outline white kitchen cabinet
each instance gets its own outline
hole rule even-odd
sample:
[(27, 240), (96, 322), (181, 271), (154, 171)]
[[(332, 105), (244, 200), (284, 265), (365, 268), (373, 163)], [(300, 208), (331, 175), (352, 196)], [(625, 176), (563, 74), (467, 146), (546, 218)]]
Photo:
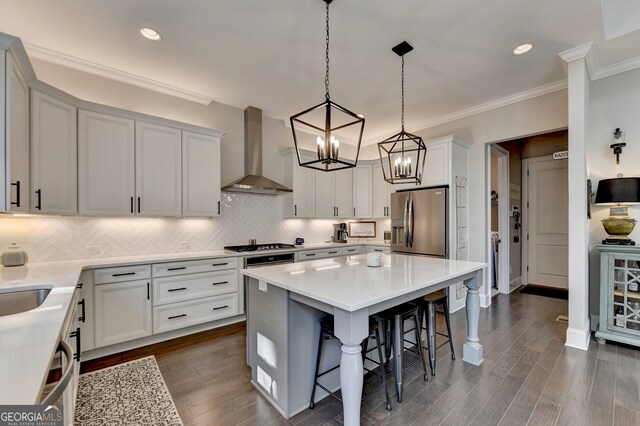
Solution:
[(136, 126), (136, 209), (137, 213), (143, 216), (181, 216), (181, 131), (173, 128), (137, 121)]
[(297, 261), (312, 260), (341, 256), (343, 255), (343, 248), (339, 247), (332, 247), (332, 248), (309, 250), (301, 251), (297, 253)]
[(366, 246), (366, 252), (368, 253), (377, 252), (385, 254), (389, 254), (392, 252), (391, 251), (390, 247), (372, 246)]
[(95, 323), (95, 344), (97, 348), (152, 335), (152, 312), (150, 279), (95, 285), (94, 289)]
[(78, 324), (81, 334), (81, 352), (89, 351), (95, 347), (94, 332), (94, 295), (93, 274), (91, 270), (84, 270), (81, 274), (77, 286), (79, 289), (78, 314)]
[(365, 247), (366, 246), (358, 245), (356, 246), (347, 246), (342, 249), (343, 255), (354, 255), (361, 254), (366, 252)]
[(220, 185), (220, 138), (184, 131), (182, 135), (182, 215), (186, 217), (211, 217), (220, 215), (221, 200)]
[[(316, 183), (316, 171), (312, 169), (299, 166), (297, 155), (295, 150), (290, 148), (282, 152), (283, 170), (283, 179), (284, 185), (292, 189), (293, 193), (287, 193), (283, 195), (283, 214), (284, 218), (312, 218), (316, 217), (316, 195), (315, 191)], [(303, 162), (313, 160), (314, 156), (301, 153)]]
[(31, 108), (31, 139), (32, 193), (32, 211), (36, 213), (67, 214), (77, 214), (78, 209), (77, 200), (77, 110), (73, 105), (32, 89)]
[(316, 172), (315, 186), (316, 196), (316, 212), (315, 217), (322, 218), (338, 217), (340, 218), (353, 217), (353, 176), (352, 169), (345, 169), (343, 170), (328, 172)]
[(84, 215), (134, 216), (135, 178), (135, 121), (90, 111), (80, 110), (78, 114), (78, 149), (79, 159), (78, 163), (79, 177), (78, 187), (79, 193), (79, 214)]
[(362, 164), (353, 169), (353, 194), (354, 216), (360, 218), (368, 218), (373, 216), (372, 209), (372, 169), (372, 165), (368, 164)]
[(5, 143), (7, 181), (5, 211), (30, 213), (29, 131), (29, 87), (10, 53), (6, 52), (0, 52), (0, 56), (6, 54), (5, 79), (6, 114), (4, 118), (6, 127), (6, 138)]
[(381, 164), (378, 162), (372, 166), (372, 217), (390, 217), (390, 207), (391, 185), (384, 180), (384, 176)]

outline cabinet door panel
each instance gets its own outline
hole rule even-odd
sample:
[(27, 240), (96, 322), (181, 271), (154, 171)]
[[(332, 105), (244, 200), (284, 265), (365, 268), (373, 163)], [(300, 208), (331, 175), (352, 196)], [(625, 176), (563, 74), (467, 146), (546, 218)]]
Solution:
[(152, 313), (150, 295), (150, 280), (139, 280), (135, 281), (98, 285), (94, 286), (95, 324), (95, 346), (100, 347), (148, 336), (152, 333)]
[(83, 215), (107, 215), (130, 216), (134, 214), (132, 199), (135, 195), (134, 180), (135, 161), (134, 140), (134, 121), (117, 117), (81, 110), (79, 114), (79, 213)]
[(136, 209), (139, 214), (145, 216), (181, 216), (181, 131), (177, 129), (140, 122), (136, 122), (136, 177), (137, 203)]
[(212, 137), (184, 131), (182, 138), (182, 210), (183, 216), (208, 217), (219, 215), (220, 192), (220, 139)]
[(337, 216), (342, 218), (349, 217), (353, 217), (354, 213), (353, 209), (354, 205), (353, 200), (353, 169), (347, 169), (334, 172), (329, 172), (335, 174), (334, 181), (334, 201), (336, 208), (336, 212)]
[(353, 169), (353, 198), (356, 217), (363, 218), (372, 217), (372, 165), (362, 165)]
[(420, 186), (425, 187), (437, 185), (444, 185), (449, 183), (450, 166), (451, 162), (450, 151), (450, 145), (447, 143), (442, 143), (429, 146), (427, 146), (427, 151), (422, 182)]
[(384, 180), (384, 176), (381, 164), (376, 164), (373, 166), (372, 175), (373, 213), (373, 217), (384, 217), (389, 215), (390, 195), (390, 185)]
[[(294, 217), (312, 218), (316, 216), (316, 199), (315, 184), (316, 174), (320, 174), (320, 172), (316, 173), (313, 169), (298, 166), (297, 159), (294, 154), (293, 175), (293, 188)], [(313, 157), (303, 155), (303, 161), (310, 161)]]
[(32, 90), (32, 201), (33, 211), (37, 213), (77, 214), (77, 113), (76, 108), (62, 101)]
[(6, 146), (8, 161), (7, 167), (10, 184), (7, 193), (6, 207), (8, 211), (25, 212), (30, 212), (29, 145), (29, 88), (12, 59), (11, 55), (7, 55), (7, 73), (8, 79), (6, 87), (7, 104), (7, 112), (6, 116), (7, 124), (7, 142)]
[(334, 177), (336, 172), (327, 172), (319, 171), (315, 173), (315, 217), (322, 218), (328, 218), (335, 217), (334, 190)]

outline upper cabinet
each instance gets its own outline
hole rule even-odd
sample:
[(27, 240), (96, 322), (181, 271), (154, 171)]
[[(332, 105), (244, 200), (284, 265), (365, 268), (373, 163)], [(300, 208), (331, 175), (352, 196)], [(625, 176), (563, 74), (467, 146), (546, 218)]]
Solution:
[(182, 214), (186, 217), (211, 217), (220, 215), (220, 205), (221, 201), (220, 186), (220, 138), (213, 137), (191, 132), (182, 131)]
[(0, 55), (6, 58), (6, 65), (4, 69), (5, 82), (6, 110), (4, 115), (6, 130), (5, 152), (7, 156), (6, 167), (6, 173), (8, 180), (6, 190), (5, 211), (30, 213), (30, 191), (29, 148), (29, 88), (11, 54), (0, 50)]
[(136, 122), (136, 213), (146, 216), (181, 216), (181, 131), (177, 129), (141, 122)]
[(353, 176), (353, 194), (354, 216), (361, 218), (373, 217), (372, 208), (372, 189), (374, 185), (372, 175), (372, 165), (368, 164), (361, 164), (352, 170)]
[(372, 204), (373, 208), (372, 217), (390, 217), (390, 204), (391, 184), (384, 180), (384, 176), (382, 166), (378, 160), (372, 167), (372, 181), (373, 185), (372, 196)]
[(84, 215), (134, 216), (135, 178), (135, 121), (105, 114), (81, 110), (78, 115), (79, 121), (78, 147), (79, 157), (78, 165), (79, 171), (79, 214)]
[(353, 180), (352, 168), (330, 172), (317, 171), (315, 180), (316, 206), (316, 218), (329, 218), (334, 217), (345, 218), (354, 216), (353, 207), (353, 196), (352, 192)]
[[(284, 177), (283, 182), (285, 186), (293, 189), (293, 193), (287, 193), (283, 195), (283, 214), (284, 218), (314, 218), (316, 214), (316, 171), (312, 169), (299, 166), (297, 155), (294, 149), (287, 149), (282, 156)], [(309, 161), (314, 158), (310, 155), (301, 154), (303, 157), (303, 161)]]
[(32, 177), (32, 212), (37, 213), (66, 214), (77, 214), (77, 111), (75, 106), (51, 96), (32, 90), (31, 109), (31, 155)]

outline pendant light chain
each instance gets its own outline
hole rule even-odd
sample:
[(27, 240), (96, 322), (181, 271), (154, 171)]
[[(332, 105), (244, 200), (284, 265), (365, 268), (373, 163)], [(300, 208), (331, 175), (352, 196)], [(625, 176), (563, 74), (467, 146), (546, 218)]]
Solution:
[(404, 111), (405, 107), (404, 94), (404, 55), (402, 55), (401, 58), (402, 67), (401, 70), (401, 121), (401, 129), (403, 133), (405, 128), (404, 123)]
[(329, 1), (326, 4), (326, 49), (325, 53), (326, 61), (325, 86), (326, 92), (324, 97), (328, 100), (330, 99), (329, 88)]

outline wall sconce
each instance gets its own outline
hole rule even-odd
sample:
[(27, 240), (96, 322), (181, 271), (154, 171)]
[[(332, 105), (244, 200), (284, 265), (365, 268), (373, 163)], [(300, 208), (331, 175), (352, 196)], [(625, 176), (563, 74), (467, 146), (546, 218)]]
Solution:
[(626, 146), (625, 140), (625, 136), (624, 132), (622, 132), (620, 128), (616, 128), (613, 133), (612, 140), (613, 143), (609, 147), (613, 149), (613, 152), (616, 157), (616, 164), (619, 164), (619, 157), (622, 152), (622, 148)]

